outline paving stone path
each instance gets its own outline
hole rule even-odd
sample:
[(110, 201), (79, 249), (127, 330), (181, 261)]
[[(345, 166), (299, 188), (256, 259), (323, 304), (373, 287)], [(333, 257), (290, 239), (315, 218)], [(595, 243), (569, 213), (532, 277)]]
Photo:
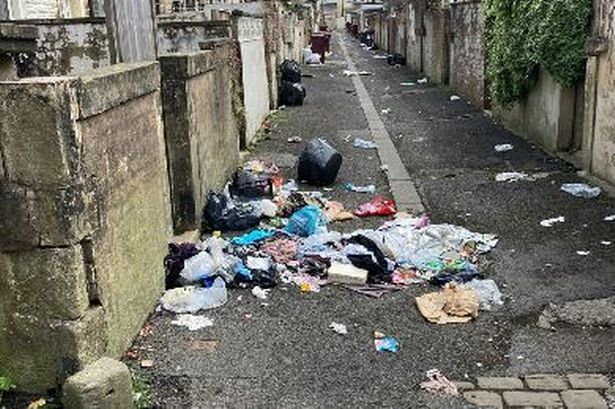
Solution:
[[(465, 399), (469, 402), (479, 407), (506, 408), (556, 408), (579, 409), (606, 409), (613, 406), (615, 391), (605, 375), (597, 374), (570, 374), (565, 376), (552, 374), (536, 374), (522, 377), (478, 377), (475, 382), (462, 381), (454, 382)], [(612, 405), (606, 404), (608, 400)]]

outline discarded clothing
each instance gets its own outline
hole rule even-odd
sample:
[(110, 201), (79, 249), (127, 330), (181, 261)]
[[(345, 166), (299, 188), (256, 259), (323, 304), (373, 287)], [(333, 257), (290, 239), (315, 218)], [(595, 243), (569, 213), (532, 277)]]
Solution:
[(296, 241), (289, 239), (282, 238), (268, 242), (260, 246), (260, 250), (274, 259), (277, 263), (281, 263), (287, 265), (292, 265), (297, 263), (297, 258), (298, 244)]
[(478, 316), (479, 302), (478, 295), (474, 289), (466, 289), (456, 286), (448, 284), (439, 292), (429, 293), (416, 298), (416, 303), (419, 310), (424, 317), (430, 322), (439, 324), (458, 323), (465, 323)]

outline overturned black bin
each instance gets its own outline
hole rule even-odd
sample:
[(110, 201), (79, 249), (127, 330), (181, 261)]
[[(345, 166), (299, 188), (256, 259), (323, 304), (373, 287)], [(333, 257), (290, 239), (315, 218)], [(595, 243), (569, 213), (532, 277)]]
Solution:
[(321, 138), (316, 138), (309, 142), (299, 158), (298, 173), (298, 179), (314, 186), (324, 186), (332, 184), (336, 178), (342, 163), (342, 156), (325, 140)]

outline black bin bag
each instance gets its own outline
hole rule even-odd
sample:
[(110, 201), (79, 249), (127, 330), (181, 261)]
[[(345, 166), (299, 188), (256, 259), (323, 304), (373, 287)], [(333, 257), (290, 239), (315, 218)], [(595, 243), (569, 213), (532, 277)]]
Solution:
[(332, 184), (336, 178), (342, 163), (342, 156), (330, 145), (323, 138), (316, 138), (309, 142), (301, 155), (299, 159), (298, 172), (298, 179), (314, 186), (324, 186)]

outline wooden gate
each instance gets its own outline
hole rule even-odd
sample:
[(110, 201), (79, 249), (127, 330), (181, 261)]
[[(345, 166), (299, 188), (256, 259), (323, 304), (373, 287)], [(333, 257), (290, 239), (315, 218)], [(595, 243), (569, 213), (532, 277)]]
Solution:
[(157, 53), (155, 15), (152, 0), (105, 0), (105, 11), (107, 18), (107, 23), (109, 30), (113, 37), (114, 51), (113, 60), (117, 63), (156, 60)]

